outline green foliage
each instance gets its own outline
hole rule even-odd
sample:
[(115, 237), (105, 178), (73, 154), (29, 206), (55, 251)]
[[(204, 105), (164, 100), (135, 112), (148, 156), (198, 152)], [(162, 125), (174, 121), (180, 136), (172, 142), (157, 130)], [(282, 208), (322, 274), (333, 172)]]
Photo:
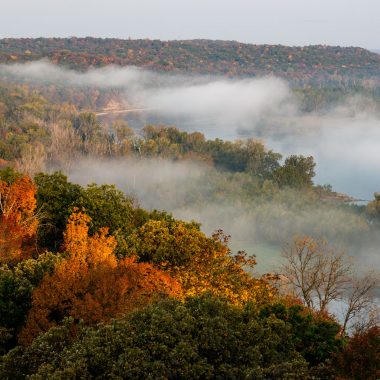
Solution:
[(135, 227), (135, 223), (139, 223), (138, 217), (135, 220), (135, 215), (141, 217), (141, 213), (135, 210), (131, 199), (127, 197), (124, 193), (116, 189), (115, 185), (101, 185), (91, 184), (81, 191), (81, 195), (71, 206), (71, 211), (74, 206), (84, 210), (91, 219), (90, 226), (90, 234), (94, 233), (102, 227), (108, 227), (110, 234), (114, 235), (118, 243), (116, 250), (117, 256), (121, 257), (125, 256), (126, 242), (126, 238)]
[(37, 337), (30, 347), (26, 347), (18, 346), (8, 353), (6, 357), (0, 358), (0, 376), (5, 379), (24, 380), (27, 374), (32, 374), (36, 372), (47, 363), (47, 368), (51, 368), (54, 363), (59, 363), (63, 351), (71, 346), (77, 338), (79, 332), (80, 326), (74, 323), (73, 318), (66, 318), (62, 326), (57, 327), (50, 330), (42, 336)]
[(12, 183), (17, 179), (22, 177), (22, 174), (16, 171), (11, 167), (7, 167), (1, 170), (0, 171), (0, 180), (6, 182), (7, 184), (11, 184)]
[(115, 185), (101, 185), (91, 184), (82, 190), (80, 197), (71, 205), (76, 207), (83, 208), (88, 216), (90, 216), (92, 220), (90, 224), (90, 233), (94, 233), (102, 227), (109, 227), (110, 233), (113, 234), (119, 231), (126, 233), (130, 231), (133, 225), (133, 209), (132, 200), (129, 198), (122, 192), (116, 189)]
[(287, 322), (290, 324), (295, 346), (298, 352), (300, 352), (307, 362), (313, 366), (320, 364), (331, 358), (332, 353), (336, 353), (340, 351), (342, 347), (342, 340), (336, 338), (340, 330), (340, 326), (336, 322), (325, 316), (312, 315), (310, 311), (299, 305), (291, 306), (287, 308), (281, 304), (265, 305), (260, 311), (260, 316), (265, 316), (274, 315), (278, 318)]
[[(54, 328), (34, 341), (30, 347), (19, 347), (4, 356), (0, 365), (0, 377), (7, 379), (21, 379), (31, 375), (34, 379), (57, 378), (115, 378), (138, 379), (154, 378), (183, 379), (239, 378), (260, 379), (286, 378), (303, 379), (310, 379), (308, 365), (297, 346), (306, 347), (308, 340), (307, 334), (295, 335), (296, 329), (302, 325), (291, 317), (283, 317), (292, 313), (282, 306), (277, 306), (282, 312), (267, 309), (262, 312), (252, 305), (248, 305), (243, 309), (232, 307), (223, 300), (208, 295), (196, 298), (189, 299), (184, 303), (169, 299), (110, 323), (93, 328), (81, 328), (74, 332), (72, 323), (68, 320), (64, 327)], [(302, 327), (313, 326), (313, 319), (303, 318)], [(330, 339), (334, 336), (331, 330)], [(73, 342), (73, 336), (78, 337)]]
[(11, 347), (15, 345), (16, 340), (16, 336), (25, 322), (26, 316), (31, 306), (31, 297), (33, 289), (39, 284), (46, 272), (52, 272), (57, 261), (58, 257), (51, 253), (40, 254), (37, 259), (24, 260), (11, 269), (4, 265), (0, 267), (0, 330), (8, 330), (8, 336), (2, 343), (0, 347), (0, 352), (5, 352)]
[[(69, 182), (66, 176), (59, 172), (49, 174), (40, 173), (35, 177), (35, 181), (38, 187), (37, 196), (38, 207), (42, 210), (42, 216), (41, 225), (39, 229), (39, 244), (52, 250), (58, 250), (63, 242), (63, 232), (65, 228), (67, 219), (72, 212), (74, 208), (84, 209), (91, 218), (90, 232), (94, 233), (102, 227), (108, 227), (111, 234), (115, 235), (120, 244), (120, 249), (125, 245), (124, 241), (127, 234), (129, 234), (134, 227), (135, 220), (135, 210), (130, 199), (112, 185), (90, 185), (85, 188)], [(139, 217), (144, 218), (140, 211), (136, 211)], [(136, 222), (139, 222), (138, 217)]]
[(284, 165), (276, 169), (273, 174), (275, 180), (279, 185), (281, 187), (285, 187), (287, 186), (296, 188), (300, 188), (311, 187), (313, 184), (312, 179), (315, 175), (314, 169), (316, 165), (312, 156), (308, 157), (292, 155), (285, 159)]
[(280, 166), (279, 162), (281, 155), (265, 148), (261, 142), (253, 139), (239, 140), (232, 142), (219, 139), (211, 140), (206, 140), (203, 134), (198, 132), (190, 133), (183, 132), (173, 127), (158, 127), (149, 125), (143, 129), (144, 140), (139, 141), (139, 153), (148, 157), (161, 157), (175, 159), (187, 158), (198, 159), (201, 161), (212, 162), (217, 169), (233, 172), (247, 172), (254, 176), (262, 179), (271, 178), (273, 171)]
[(218, 244), (207, 238), (199, 229), (199, 225), (177, 221), (154, 220), (150, 220), (139, 229), (129, 236), (127, 242), (130, 253), (137, 256), (139, 261), (152, 263), (156, 265), (166, 265), (172, 268), (190, 263), (191, 259), (202, 252), (206, 255), (206, 251), (208, 251)]
[(35, 182), (38, 188), (37, 193), (37, 207), (41, 213), (41, 217), (40, 226), (38, 232), (38, 239), (39, 245), (55, 251), (59, 249), (63, 241), (63, 232), (65, 228), (67, 219), (71, 213), (73, 207), (83, 192), (83, 189), (78, 185), (68, 182), (67, 178), (62, 172), (58, 172), (51, 174), (38, 173), (35, 177)]
[(366, 209), (368, 215), (371, 219), (373, 221), (376, 223), (380, 223), (380, 193), (375, 193), (374, 196), (374, 200), (368, 203), (367, 207), (367, 211)]

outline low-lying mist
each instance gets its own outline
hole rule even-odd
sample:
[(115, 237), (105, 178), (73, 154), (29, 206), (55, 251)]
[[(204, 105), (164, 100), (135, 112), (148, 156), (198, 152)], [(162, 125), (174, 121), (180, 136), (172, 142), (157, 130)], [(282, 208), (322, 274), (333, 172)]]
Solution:
[(356, 257), (363, 269), (380, 263), (377, 246), (380, 242), (364, 241), (361, 237), (368, 232), (368, 226), (363, 219), (349, 210), (329, 207), (313, 203), (299, 193), (291, 190), (281, 192), (275, 197), (259, 198), (249, 190), (243, 190), (244, 185), (249, 179), (243, 174), (221, 173), (210, 167), (188, 162), (175, 162), (164, 160), (145, 160), (126, 159), (108, 161), (82, 160), (68, 174), (71, 181), (84, 185), (90, 183), (112, 183), (129, 195), (135, 198), (143, 208), (165, 210), (172, 212), (175, 217), (185, 220), (195, 220), (202, 223), (202, 230), (209, 234), (220, 228), (232, 236), (232, 247), (237, 250), (242, 249), (258, 256), (258, 271), (269, 271), (278, 261), (282, 246), (296, 235), (308, 234), (314, 237), (326, 238), (330, 243)]
[(175, 124), (180, 129), (202, 132), (209, 138), (233, 139), (247, 137), (261, 138), (268, 147), (278, 151), (284, 155), (296, 154), (313, 155), (317, 163), (316, 183), (331, 184), (335, 190), (346, 193), (360, 199), (372, 199), (374, 191), (380, 191), (380, 118), (377, 105), (372, 101), (361, 97), (353, 97), (336, 107), (316, 113), (301, 113), (300, 106), (288, 83), (281, 79), (271, 77), (247, 79), (228, 79), (220, 77), (199, 76), (193, 75), (188, 76), (156, 73), (133, 67), (121, 67), (111, 66), (79, 72), (62, 68), (45, 61), (0, 66), (0, 77), (13, 81), (42, 84), (55, 84), (65, 86), (80, 87), (117, 88), (123, 91), (126, 104), (131, 107), (148, 108), (147, 112), (154, 113), (154, 121), (158, 124)]

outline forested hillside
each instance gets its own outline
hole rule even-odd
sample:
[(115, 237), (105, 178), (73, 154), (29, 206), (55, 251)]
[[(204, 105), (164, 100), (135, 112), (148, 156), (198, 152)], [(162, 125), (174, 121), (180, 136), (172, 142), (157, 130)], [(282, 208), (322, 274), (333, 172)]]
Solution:
[(158, 70), (191, 73), (219, 74), (235, 76), (249, 76), (273, 74), (293, 78), (316, 80), (324, 77), (331, 80), (351, 76), (353, 81), (356, 78), (378, 78), (380, 71), (380, 55), (364, 49), (353, 47), (336, 47), (319, 45), (315, 46), (295, 47), (290, 47), (279, 45), (255, 45), (229, 41), (196, 40), (176, 41), (103, 39), (86, 37), (88, 38), (72, 38), (4, 39), (0, 40), (0, 62), (7, 63), (28, 61), (49, 58), (52, 62), (61, 64), (78, 69), (93, 66), (101, 66), (109, 64), (132, 65)]
[[(84, 378), (145, 378), (149, 376), (172, 378), (203, 378), (228, 377), (263, 379), (281, 378), (324, 379), (339, 375), (371, 376), (377, 372), (379, 329), (373, 325), (361, 326), (350, 339), (345, 326), (340, 326), (324, 307), (333, 299), (326, 293), (325, 303), (314, 305), (306, 295), (298, 297), (282, 287), (283, 279), (277, 275), (255, 276), (251, 272), (257, 261), (242, 251), (233, 254), (228, 244), (229, 237), (218, 231), (208, 238), (196, 224), (174, 219), (169, 213), (143, 210), (113, 186), (93, 184), (85, 188), (69, 182), (62, 173), (36, 175), (34, 180), (9, 168), (0, 172), (1, 217), (0, 222), (0, 356), (0, 377), (6, 379), (79, 377)], [(327, 251), (326, 243), (303, 237), (295, 240), (289, 254), (301, 247), (307, 255), (323, 255), (327, 261), (319, 267), (321, 271), (329, 268), (337, 279), (333, 286), (339, 289), (340, 278), (349, 275), (349, 265), (340, 254)], [(352, 318), (356, 315), (351, 308), (346, 318)], [(314, 268), (306, 264), (304, 275)], [(310, 291), (323, 290), (312, 285)], [(363, 360), (367, 367), (360, 367)]]
[[(380, 193), (367, 203), (359, 206), (351, 196), (335, 192), (331, 185), (317, 182), (318, 163), (311, 154), (282, 154), (254, 136), (239, 139), (209, 138), (199, 130), (182, 130), (180, 126), (145, 124), (135, 128), (118, 112), (106, 118), (100, 110), (120, 99), (127, 103), (126, 86), (102, 86), (90, 81), (75, 84), (84, 75), (76, 71), (109, 64), (130, 65), (177, 73), (240, 76), (258, 76), (273, 74), (290, 79), (290, 88), (281, 81), (273, 89), (282, 89), (291, 100), (277, 119), (264, 122), (281, 102), (258, 113), (258, 123), (270, 128), (281, 138), (300, 113), (312, 118), (330, 114), (333, 104), (342, 106), (332, 113), (339, 122), (357, 122), (363, 135), (362, 120), (377, 121), (379, 89), (379, 56), (359, 48), (259, 46), (208, 40), (181, 41), (117, 40), (86, 38), (42, 39), (4, 39), (0, 41), (0, 63), (19, 63), (46, 58), (71, 70), (57, 70), (51, 65), (38, 65), (32, 70), (50, 69), (51, 82), (28, 81), (28, 71), (21, 71), (21, 78), (6, 74), (0, 78), (0, 379), (306, 379), (377, 379), (380, 375), (379, 283), (376, 268), (380, 238)], [(252, 90), (243, 94), (260, 100), (247, 105), (249, 111), (271, 100)], [(327, 124), (333, 133), (353, 133), (354, 129)], [(345, 160), (351, 157), (348, 149), (338, 150), (334, 147), (330, 161), (340, 153)], [(231, 80), (233, 97), (246, 86)], [(313, 142), (323, 138), (322, 128), (311, 132)], [(249, 86), (270, 86), (272, 82), (252, 81)], [(212, 83), (211, 101), (221, 87)], [(351, 108), (343, 101), (354, 96), (356, 103)], [(308, 131), (296, 127), (292, 139)], [(189, 103), (197, 96), (190, 84)], [(302, 101), (295, 109), (294, 94)], [(258, 270), (262, 258), (266, 271)], [(287, 124), (287, 115), (295, 116)]]
[[(89, 173), (90, 167), (99, 172), (99, 180), (126, 162), (124, 171), (128, 171), (128, 162), (144, 171), (165, 169), (169, 163), (174, 163), (174, 174), (183, 169), (196, 173), (177, 181), (174, 177), (169, 181), (151, 182), (141, 179), (142, 187), (140, 195), (155, 192), (155, 202), (148, 195), (143, 197), (147, 207), (155, 207), (159, 204), (172, 210), (200, 210), (206, 206), (214, 205), (213, 212), (219, 214), (224, 208), (218, 207), (219, 202), (229, 207), (247, 223), (244, 232), (252, 222), (255, 226), (257, 239), (279, 244), (298, 233), (310, 234), (335, 240), (348, 246), (354, 242), (365, 241), (368, 234), (373, 234), (364, 207), (349, 206), (346, 202), (352, 200), (347, 196), (336, 194), (330, 186), (313, 183), (317, 168), (313, 157), (291, 155), (283, 159), (281, 154), (267, 148), (262, 141), (254, 139), (227, 141), (220, 139), (209, 140), (200, 132), (185, 132), (173, 127), (147, 125), (140, 131), (132, 130), (124, 120), (99, 120), (93, 112), (81, 112), (72, 104), (51, 102), (26, 86), (4, 85), (0, 93), (0, 121), (1, 125), (0, 158), (2, 168), (10, 165), (30, 175), (43, 171), (61, 170), (81, 176), (81, 171)], [(136, 174), (134, 174), (135, 185), (130, 183), (122, 189), (130, 194), (136, 191)], [(169, 194), (175, 195), (175, 204)], [(111, 181), (122, 180), (115, 177)]]

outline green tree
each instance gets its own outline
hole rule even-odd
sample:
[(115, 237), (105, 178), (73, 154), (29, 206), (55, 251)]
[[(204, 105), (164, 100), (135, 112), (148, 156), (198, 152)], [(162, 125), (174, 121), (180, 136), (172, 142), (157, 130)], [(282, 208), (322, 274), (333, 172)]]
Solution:
[(35, 177), (35, 182), (37, 185), (37, 207), (40, 211), (41, 215), (40, 227), (38, 231), (38, 241), (40, 246), (45, 247), (51, 250), (55, 251), (59, 249), (63, 241), (63, 231), (65, 230), (66, 222), (71, 212), (77, 201), (83, 192), (81, 186), (69, 182), (64, 174), (60, 172), (56, 172), (52, 174), (39, 173)]
[(42, 219), (39, 231), (39, 244), (42, 246), (54, 251), (59, 250), (63, 241), (63, 232), (65, 229), (67, 220), (74, 208), (84, 209), (86, 213), (91, 217), (90, 232), (92, 234), (103, 227), (108, 227), (111, 234), (115, 235), (119, 243), (118, 254), (125, 248), (125, 239), (136, 224), (144, 223), (145, 219), (143, 213), (138, 209), (133, 207), (133, 201), (112, 185), (98, 185), (92, 184), (84, 188), (76, 184), (70, 183), (65, 175), (60, 172), (50, 174), (46, 174), (40, 173), (35, 177), (35, 181), (38, 187), (37, 192), (37, 201), (38, 207), (41, 211)]
[(50, 253), (41, 254), (37, 259), (29, 259), (21, 262), (11, 269), (4, 265), (0, 267), (0, 330), (8, 331), (8, 337), (1, 342), (0, 349), (0, 353), (3, 353), (16, 344), (16, 337), (25, 322), (27, 314), (31, 306), (31, 300), (33, 289), (38, 286), (46, 273), (52, 273), (56, 263), (59, 259), (56, 255)]
[[(291, 319), (287, 321), (276, 317), (274, 313), (261, 314), (259, 309), (251, 305), (241, 308), (231, 306), (224, 300), (206, 294), (201, 297), (190, 299), (183, 303), (170, 299), (158, 303), (107, 324), (92, 328), (79, 328), (73, 331), (73, 324), (69, 320), (63, 327), (55, 328), (35, 339), (31, 346), (23, 348), (16, 348), (4, 357), (0, 366), (0, 377), (4, 379), (20, 379), (34, 374), (34, 378), (114, 378), (137, 379), (155, 378), (178, 379), (199, 379), (232, 378), (269, 379), (278, 378), (309, 379), (307, 363), (296, 347), (297, 340), (292, 331)], [(73, 342), (73, 335), (77, 338)]]
[(292, 155), (286, 158), (284, 165), (278, 168), (274, 171), (273, 176), (276, 182), (282, 187), (289, 186), (289, 187), (300, 188), (310, 187), (314, 184), (312, 180), (315, 175), (315, 171), (314, 170), (316, 165), (312, 156), (307, 157), (294, 155)]
[(375, 193), (374, 196), (374, 200), (368, 203), (367, 208), (367, 213), (372, 220), (377, 223), (380, 223), (380, 193)]

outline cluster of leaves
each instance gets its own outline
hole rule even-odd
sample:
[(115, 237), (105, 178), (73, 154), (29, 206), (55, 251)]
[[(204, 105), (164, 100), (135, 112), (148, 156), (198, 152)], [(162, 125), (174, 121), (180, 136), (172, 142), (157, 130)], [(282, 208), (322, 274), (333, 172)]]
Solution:
[(340, 372), (344, 378), (353, 379), (361, 379), (374, 380), (379, 378), (380, 374), (380, 326), (375, 326), (365, 331), (357, 331), (345, 347), (338, 359), (338, 367)]
[(66, 221), (75, 208), (85, 209), (87, 215), (91, 218), (90, 225), (90, 234), (94, 233), (103, 227), (109, 228), (110, 233), (115, 236), (121, 247), (125, 237), (131, 230), (145, 221), (149, 217), (147, 213), (140, 209), (133, 207), (133, 201), (112, 185), (90, 185), (85, 188), (69, 182), (66, 176), (59, 172), (50, 175), (42, 173), (36, 174), (35, 181), (38, 187), (37, 198), (37, 203), (38, 207), (41, 211), (41, 225), (38, 232), (39, 245), (54, 250), (59, 249), (63, 241), (63, 233), (66, 227)]
[(243, 251), (233, 256), (228, 246), (228, 237), (221, 231), (216, 232), (211, 239), (206, 237), (196, 225), (175, 221), (171, 222), (163, 221), (149, 221), (128, 238), (129, 253), (135, 255), (139, 261), (152, 263), (170, 273), (181, 285), (185, 296), (194, 296), (209, 291), (226, 298), (233, 304), (241, 305), (249, 301), (253, 301), (257, 304), (267, 303), (274, 298), (275, 293), (266, 281), (253, 278), (246, 272), (249, 268), (253, 269), (256, 264), (255, 259), (247, 256)]
[(17, 343), (17, 337), (24, 325), (26, 317), (32, 305), (32, 295), (33, 291), (40, 283), (47, 273), (53, 273), (55, 266), (61, 259), (59, 255), (47, 252), (39, 255), (37, 259), (30, 259), (24, 260), (13, 267), (2, 264), (0, 267), (0, 354), (4, 354)]
[(0, 368), (0, 376), (5, 379), (20, 379), (33, 375), (37, 378), (119, 378), (133, 379), (158, 378), (176, 379), (181, 378), (242, 378), (261, 379), (284, 378), (328, 378), (320, 376), (332, 371), (326, 367), (326, 359), (339, 350), (342, 342), (334, 337), (340, 327), (332, 320), (316, 318), (300, 306), (286, 307), (280, 304), (261, 308), (249, 304), (243, 308), (233, 307), (222, 299), (207, 294), (200, 297), (189, 299), (182, 303), (175, 300), (165, 300), (110, 323), (93, 328), (77, 327), (68, 319), (63, 327), (53, 329), (38, 338), (28, 348), (18, 347), (3, 358)]
[(34, 238), (36, 234), (37, 226), (37, 220), (35, 216), (36, 202), (35, 196), (36, 188), (31, 179), (13, 175), (10, 170), (4, 172), (3, 180), (0, 176), (0, 250), (1, 254), (0, 261), (1, 264), (11, 264), (20, 261), (33, 251)]
[(246, 44), (233, 41), (192, 40), (180, 41), (102, 39), (98, 38), (77, 38), (73, 37), (64, 39), (52, 38), (24, 39), (0, 39), (0, 62), (12, 62), (29, 61), (47, 57), (54, 62), (77, 68), (87, 68), (91, 66), (101, 66), (109, 64), (128, 65), (138, 66), (156, 70), (235, 75), (261, 75), (270, 74), (283, 75), (296, 78), (300, 76), (326, 77), (331, 79), (335, 76), (375, 77), (379, 75), (379, 56), (364, 49), (351, 47), (335, 47), (322, 45), (299, 47), (290, 47), (279, 45), (260, 45)]
[(163, 295), (180, 296), (181, 292), (179, 285), (166, 274), (148, 264), (137, 264), (133, 258), (118, 261), (114, 253), (117, 243), (113, 236), (108, 235), (108, 229), (102, 228), (90, 238), (88, 224), (91, 218), (80, 212), (74, 212), (69, 218), (65, 232), (64, 251), (70, 254), (54, 268), (54, 273), (46, 275), (33, 293), (32, 300), (32, 307), (30, 311), (24, 328), (19, 336), (20, 343), (31, 343), (36, 336), (61, 322), (65, 317), (70, 316), (87, 324), (93, 324), (125, 313), (147, 303), (155, 295)]

